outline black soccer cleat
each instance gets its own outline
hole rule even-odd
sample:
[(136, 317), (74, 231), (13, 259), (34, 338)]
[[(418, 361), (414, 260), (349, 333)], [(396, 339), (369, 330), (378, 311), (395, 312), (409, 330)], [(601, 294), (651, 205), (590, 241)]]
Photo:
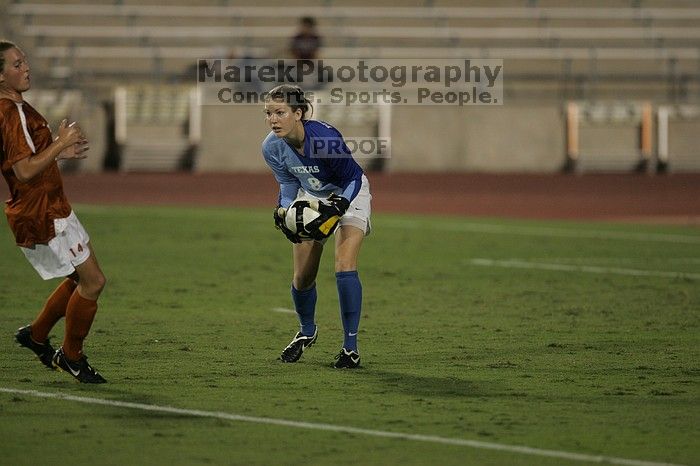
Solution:
[(335, 356), (336, 361), (333, 366), (335, 368), (347, 368), (351, 369), (359, 367), (360, 363), (360, 355), (355, 351), (349, 351), (343, 348), (336, 357)]
[(68, 373), (82, 383), (89, 383), (98, 384), (107, 382), (96, 370), (89, 365), (85, 356), (74, 362), (68, 360), (65, 355), (61, 346), (56, 352), (52, 361), (55, 367), (60, 370)]
[(46, 339), (45, 343), (41, 344), (34, 341), (31, 337), (31, 325), (27, 325), (27, 326), (19, 328), (15, 335), (15, 339), (20, 346), (27, 348), (34, 352), (42, 364), (43, 364), (48, 368), (53, 370), (54, 368), (52, 361), (53, 356), (56, 350), (52, 347), (48, 338)]
[(279, 359), (284, 362), (291, 363), (298, 361), (302, 355), (305, 349), (311, 346), (316, 342), (318, 332), (317, 328), (312, 336), (305, 336), (298, 332), (290, 343), (283, 351)]

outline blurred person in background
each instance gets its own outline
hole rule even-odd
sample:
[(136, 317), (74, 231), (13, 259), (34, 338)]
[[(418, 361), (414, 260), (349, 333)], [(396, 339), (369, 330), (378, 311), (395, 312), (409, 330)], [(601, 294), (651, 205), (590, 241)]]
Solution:
[[(23, 99), (23, 93), (29, 90), (31, 84), (30, 67), (26, 56), (20, 48), (10, 41), (1, 40), (0, 45), (0, 166), (12, 197), (6, 202), (5, 213), (17, 244), (27, 259), (43, 279), (63, 278), (32, 323), (19, 329), (15, 336), (17, 343), (33, 352), (46, 367), (67, 372), (81, 383), (105, 383), (105, 379), (89, 365), (83, 351), (83, 343), (88, 334), (98, 307), (97, 300), (105, 284), (105, 278), (98, 264), (87, 233), (73, 211), (64, 193), (62, 180), (57, 161), (64, 159), (83, 159), (88, 148), (86, 137), (78, 126), (65, 120), (59, 126), (57, 136), (53, 136), (45, 118)], [(65, 332), (62, 346), (55, 351), (49, 340), (49, 332), (61, 318), (65, 318)]]
[[(322, 45), (322, 41), (316, 29), (316, 22), (315, 18), (309, 16), (300, 18), (298, 32), (291, 38), (289, 47), (292, 56), (294, 60), (313, 60), (317, 59), (319, 50)], [(316, 90), (322, 88), (325, 83), (316, 81), (316, 76), (308, 76), (304, 79), (305, 87), (309, 90)]]
[(302, 17), (299, 22), (299, 31), (291, 38), (290, 49), (293, 58), (304, 60), (312, 60), (317, 58), (318, 52), (322, 45), (322, 41), (316, 29), (316, 20), (312, 17)]

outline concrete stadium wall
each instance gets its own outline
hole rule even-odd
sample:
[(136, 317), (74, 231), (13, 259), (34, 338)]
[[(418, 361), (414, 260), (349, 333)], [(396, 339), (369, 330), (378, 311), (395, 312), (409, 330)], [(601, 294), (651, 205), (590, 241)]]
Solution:
[[(560, 106), (554, 104), (541, 106), (523, 105), (508, 105), (496, 107), (400, 106), (392, 109), (392, 157), (386, 162), (386, 170), (393, 172), (434, 172), (457, 171), (514, 172), (550, 172), (560, 169), (564, 158), (564, 122)], [(202, 140), (195, 168), (200, 172), (223, 171), (259, 171), (267, 169), (260, 152), (260, 145), (268, 130), (256, 106), (205, 106), (202, 110)]]
[(105, 112), (102, 107), (95, 105), (84, 105), (81, 110), (81, 114), (76, 118), (80, 126), (88, 137), (90, 147), (87, 158), (77, 162), (78, 169), (82, 171), (96, 172), (102, 170), (106, 150), (107, 138), (107, 122)]
[[(544, 104), (509, 104), (497, 107), (407, 106), (393, 106), (391, 119), (392, 155), (383, 166), (387, 172), (530, 172), (553, 173), (563, 167), (565, 146), (565, 122), (561, 104), (555, 102)], [(261, 143), (268, 130), (258, 106), (202, 106), (202, 138), (195, 164), (195, 172), (267, 172), (268, 168), (261, 156)], [(579, 167), (585, 171), (630, 171), (639, 160), (639, 135), (637, 126), (629, 124), (581, 125)], [(700, 171), (700, 119), (676, 120), (670, 122), (669, 145), (671, 170), (676, 171)], [(101, 108), (84, 108), (78, 119), (88, 134), (91, 144), (90, 158), (79, 162), (78, 169), (82, 171), (100, 171), (104, 157), (105, 117)], [(371, 127), (340, 122), (337, 126), (347, 136), (370, 136)]]
[(239, 171), (246, 172), (257, 172), (269, 170), (261, 154), (261, 145), (262, 141), (269, 131), (263, 118), (261, 106), (247, 105), (232, 105), (230, 106), (202, 106), (202, 137), (195, 164), (195, 170), (201, 172)]
[(682, 171), (691, 171), (695, 172), (700, 171), (700, 118), (686, 119), (676, 119), (669, 120), (669, 159), (668, 161), (671, 171), (681, 172)]
[(547, 172), (559, 170), (563, 162), (564, 146), (564, 120), (560, 105), (513, 105), (498, 106), (475, 106), (462, 108), (447, 106), (395, 107), (392, 111), (392, 157), (388, 164), (389, 171), (436, 171), (535, 172)]
[(639, 146), (640, 131), (638, 123), (627, 122), (625, 123), (602, 123), (581, 125), (579, 135), (580, 143), (579, 168), (585, 171), (632, 171), (641, 158)]

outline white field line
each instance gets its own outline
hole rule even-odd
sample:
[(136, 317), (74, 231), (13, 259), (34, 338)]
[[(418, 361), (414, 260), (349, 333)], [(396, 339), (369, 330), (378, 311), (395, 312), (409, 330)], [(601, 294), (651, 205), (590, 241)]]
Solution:
[(447, 231), (518, 235), (573, 238), (626, 240), (694, 244), (700, 244), (700, 235), (671, 234), (657, 233), (642, 233), (600, 230), (584, 230), (572, 228), (538, 227), (473, 223), (445, 224), (438, 221), (428, 225), (416, 222), (394, 219), (385, 219), (381, 224), (388, 227)]
[(644, 270), (610, 267), (606, 267), (583, 265), (573, 265), (546, 263), (528, 262), (515, 259), (507, 260), (497, 260), (478, 258), (469, 260), (472, 265), (496, 267), (510, 268), (535, 269), (557, 271), (578, 272), (607, 274), (613, 274), (637, 276), (645, 276), (671, 278), (685, 278), (697, 280), (700, 279), (700, 273), (675, 272), (669, 271)]
[(272, 308), (272, 311), (280, 313), (296, 314), (296, 311), (286, 308), (278, 307)]
[(256, 417), (216, 411), (208, 411), (185, 409), (165, 406), (110, 400), (57, 393), (49, 393), (32, 390), (26, 390), (0, 387), (0, 392), (12, 394), (77, 402), (86, 404), (107, 406), (196, 417), (211, 418), (306, 429), (346, 433), (377, 437), (462, 446), (513, 453), (578, 461), (635, 466), (680, 466), (669, 463), (662, 463), (639, 460), (577, 453), (487, 442), (481, 441), (425, 435), (375, 430), (320, 423), (294, 421), (283, 419)]
[[(557, 263), (582, 263), (601, 262), (605, 264), (609, 264), (611, 260), (611, 256), (578, 256), (562, 257), (558, 256), (554, 258), (542, 256), (543, 257), (531, 257), (527, 259), (532, 262), (539, 262), (554, 261)], [(700, 264), (700, 258), (686, 257), (664, 257), (662, 258), (654, 258), (656, 262), (671, 263)], [(629, 263), (636, 264), (646, 261), (642, 258), (638, 257), (614, 257), (614, 261), (617, 263)]]

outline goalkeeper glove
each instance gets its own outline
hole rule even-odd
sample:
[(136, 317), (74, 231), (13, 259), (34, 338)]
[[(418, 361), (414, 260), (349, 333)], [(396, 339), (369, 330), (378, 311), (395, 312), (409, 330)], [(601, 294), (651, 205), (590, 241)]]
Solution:
[(293, 243), (301, 243), (302, 241), (298, 234), (293, 233), (285, 224), (286, 209), (281, 207), (277, 207), (273, 212), (273, 216), (275, 223), (275, 227), (283, 232), (289, 241)]
[(350, 203), (347, 199), (336, 194), (333, 194), (326, 199), (318, 202), (318, 211), (320, 216), (307, 226), (308, 233), (313, 239), (322, 240), (333, 234), (337, 227), (340, 219), (345, 213), (349, 207)]
[[(337, 215), (338, 217), (342, 217), (346, 212), (350, 206), (350, 202), (345, 198), (336, 194), (333, 194), (324, 201), (319, 204), (319, 212), (323, 213), (322, 209), (325, 208), (326, 204), (334, 209), (333, 215)], [(324, 207), (320, 206), (324, 203)]]

